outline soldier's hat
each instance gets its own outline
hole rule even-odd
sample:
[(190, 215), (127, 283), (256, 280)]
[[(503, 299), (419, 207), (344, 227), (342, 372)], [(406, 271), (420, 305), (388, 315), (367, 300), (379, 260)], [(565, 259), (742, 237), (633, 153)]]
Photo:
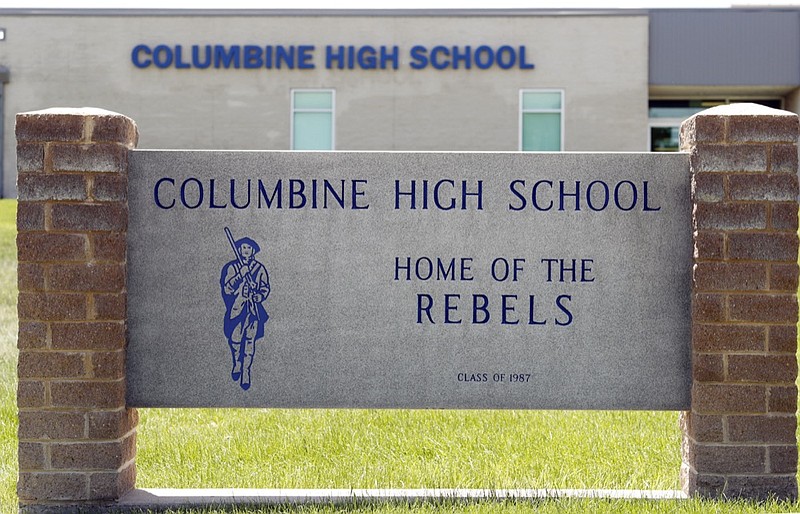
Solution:
[(254, 250), (254, 254), (260, 252), (260, 247), (255, 241), (248, 237), (244, 237), (236, 241), (235, 245), (238, 252), (243, 244), (247, 244)]

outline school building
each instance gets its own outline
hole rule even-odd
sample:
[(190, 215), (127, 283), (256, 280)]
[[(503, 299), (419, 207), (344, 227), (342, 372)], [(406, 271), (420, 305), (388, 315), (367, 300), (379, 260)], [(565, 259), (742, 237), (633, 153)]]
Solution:
[(0, 197), (16, 197), (14, 114), (51, 107), (100, 107), (124, 114), (136, 120), (141, 132), (138, 148), (285, 150), (494, 151), (675, 151), (680, 122), (702, 108), (744, 100), (800, 113), (800, 8), (769, 8), (621, 10), (294, 10), (74, 10), (0, 9)]

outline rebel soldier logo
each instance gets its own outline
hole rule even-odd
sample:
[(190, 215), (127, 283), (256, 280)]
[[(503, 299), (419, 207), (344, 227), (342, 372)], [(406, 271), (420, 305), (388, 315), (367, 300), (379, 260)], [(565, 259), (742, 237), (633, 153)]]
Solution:
[(225, 233), (236, 258), (223, 265), (220, 281), (221, 292), (226, 308), (224, 324), (224, 333), (227, 338), (232, 358), (231, 378), (245, 391), (251, 387), (251, 370), (257, 341), (263, 337), (265, 325), (269, 318), (264, 305), (270, 291), (269, 275), (265, 266), (256, 259), (261, 247), (252, 239), (246, 236), (235, 241), (230, 230), (225, 226)]

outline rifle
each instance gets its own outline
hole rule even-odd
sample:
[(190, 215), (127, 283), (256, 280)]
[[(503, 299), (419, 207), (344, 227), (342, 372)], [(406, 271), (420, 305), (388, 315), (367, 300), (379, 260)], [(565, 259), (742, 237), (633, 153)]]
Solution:
[[(230, 245), (235, 255), (240, 268), (246, 266), (241, 256), (236, 247), (235, 241), (229, 228), (224, 226), (224, 230)], [(257, 285), (249, 271), (245, 275), (249, 289), (252, 291), (257, 290)], [(258, 315), (258, 310), (256, 309), (255, 302), (252, 297), (248, 295), (248, 302), (250, 310), (253, 315)]]

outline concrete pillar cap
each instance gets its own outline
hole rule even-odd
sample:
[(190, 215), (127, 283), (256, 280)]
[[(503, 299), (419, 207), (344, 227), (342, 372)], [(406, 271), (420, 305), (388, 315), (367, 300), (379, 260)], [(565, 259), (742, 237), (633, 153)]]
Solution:
[(796, 116), (796, 114), (788, 111), (777, 109), (753, 103), (732, 103), (734, 104), (720, 105), (707, 109), (696, 114), (695, 116), (785, 116)]
[(78, 108), (66, 107), (55, 107), (41, 110), (19, 113), (23, 116), (34, 115), (64, 115), (87, 116), (118, 116), (128, 118), (121, 114), (103, 109), (91, 107), (82, 107)]

